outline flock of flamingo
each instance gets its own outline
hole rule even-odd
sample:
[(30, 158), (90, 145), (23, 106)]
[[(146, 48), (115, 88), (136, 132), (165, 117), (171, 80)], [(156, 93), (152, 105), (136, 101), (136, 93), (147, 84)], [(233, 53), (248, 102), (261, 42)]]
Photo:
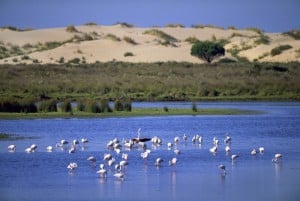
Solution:
[[(103, 154), (103, 159), (100, 164), (99, 169), (96, 173), (101, 177), (106, 178), (109, 170), (113, 169), (113, 176), (123, 181), (124, 177), (125, 169), (128, 164), (128, 152), (122, 152), (122, 149), (129, 150), (136, 148), (141, 149), (140, 157), (144, 160), (148, 160), (149, 155), (151, 154), (151, 150), (147, 148), (147, 141), (151, 142), (153, 146), (163, 146), (163, 140), (159, 137), (155, 136), (150, 138), (141, 137), (140, 130), (139, 128), (138, 133), (138, 137), (127, 140), (123, 139), (121, 142), (117, 137), (109, 141), (106, 146), (108, 153)], [(175, 146), (181, 141), (188, 142), (188, 136), (184, 133), (181, 139), (179, 136), (174, 137), (173, 142), (166, 143), (168, 150), (173, 151), (175, 156), (168, 161), (168, 165), (173, 166), (177, 165), (178, 157), (182, 152)], [(60, 148), (67, 149), (69, 154), (75, 153), (77, 148), (80, 144), (79, 140), (74, 140), (70, 143), (64, 139), (56, 144), (55, 148)], [(220, 140), (215, 136), (212, 140), (212, 146), (209, 150), (213, 155), (217, 154), (219, 148)], [(231, 151), (231, 142), (232, 140), (230, 135), (226, 134), (224, 141), (226, 154), (229, 155)], [(192, 137), (191, 142), (195, 144), (198, 143), (200, 146), (203, 142), (203, 137), (197, 134)], [(249, 154), (253, 156), (264, 153), (264, 147), (260, 147), (257, 149), (253, 149)], [(75, 171), (78, 166), (77, 162), (72, 162), (67, 165), (67, 169), (72, 172)], [(25, 149), (25, 152), (30, 153), (35, 152), (38, 146), (36, 144), (32, 144), (31, 146)], [(277, 163), (281, 161), (283, 155), (277, 152), (271, 162)], [(154, 165), (158, 168), (162, 166), (164, 159), (159, 157), (154, 161)], [(217, 166), (220, 170), (222, 175), (225, 176), (226, 174), (226, 167), (223, 163)], [(8, 152), (16, 152), (16, 145), (8, 145)], [(116, 159), (112, 153), (114, 152), (121, 156), (122, 160), (117, 163)], [(94, 156), (90, 156), (86, 159), (90, 162), (96, 164), (96, 159)], [(232, 162), (233, 162), (239, 158), (239, 154), (231, 154), (231, 158)], [(85, 138), (82, 138), (81, 142), (84, 147), (89, 141)], [(51, 152), (56, 149), (52, 146), (46, 147), (47, 152)]]

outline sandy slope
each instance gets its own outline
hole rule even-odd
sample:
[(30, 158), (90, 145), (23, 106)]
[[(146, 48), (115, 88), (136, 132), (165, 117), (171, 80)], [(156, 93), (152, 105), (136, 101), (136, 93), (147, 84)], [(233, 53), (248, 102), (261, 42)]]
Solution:
[[(226, 30), (208, 27), (202, 28), (172, 28), (168, 27), (160, 28), (156, 28), (176, 38), (179, 41), (167, 46), (163, 45), (158, 41), (164, 41), (159, 36), (155, 36), (143, 33), (147, 30), (155, 29), (153, 28), (138, 28), (136, 27), (130, 28), (118, 25), (112, 26), (76, 26), (77, 32), (67, 32), (65, 28), (59, 28), (36, 30), (20, 32), (6, 29), (0, 29), (0, 45), (8, 50), (17, 46), (23, 52), (18, 57), (13, 53), (9, 53), (9, 56), (0, 60), (0, 63), (32, 63), (35, 58), (41, 63), (57, 63), (59, 59), (63, 57), (65, 62), (75, 58), (79, 58), (88, 63), (99, 61), (103, 62), (117, 60), (117, 61), (140, 62), (177, 61), (196, 62), (201, 63), (202, 61), (190, 55), (191, 43), (184, 41), (190, 37), (195, 37), (200, 40), (211, 40), (214, 35), (218, 39), (225, 39), (230, 42), (224, 47), (228, 51), (233, 48), (240, 49), (239, 56), (246, 57), (250, 60), (258, 59), (260, 61), (278, 61), (282, 62), (295, 61), (300, 61), (300, 41), (278, 33), (263, 33), (269, 37), (271, 42), (267, 45), (262, 44), (257, 46), (254, 41), (260, 36), (257, 32), (249, 30)], [(269, 54), (272, 48), (285, 44), (290, 44), (293, 48), (285, 51), (281, 54), (273, 57)], [(38, 50), (37, 46), (53, 41), (62, 43), (54, 49), (45, 48), (42, 50)], [(93, 40), (85, 40), (78, 42), (78, 39), (74, 39), (75, 36), (82, 37), (86, 35), (92, 36)], [(137, 44), (131, 44), (125, 41), (123, 37), (128, 37), (134, 40)], [(124, 57), (125, 52), (131, 52), (135, 56)], [(27, 55), (31, 58), (28, 60), (20, 59), (23, 55)], [(120, 39), (117, 41), (108, 36), (109, 34)], [(227, 51), (226, 56), (232, 58), (231, 54)], [(30, 43), (30, 48), (24, 48)]]

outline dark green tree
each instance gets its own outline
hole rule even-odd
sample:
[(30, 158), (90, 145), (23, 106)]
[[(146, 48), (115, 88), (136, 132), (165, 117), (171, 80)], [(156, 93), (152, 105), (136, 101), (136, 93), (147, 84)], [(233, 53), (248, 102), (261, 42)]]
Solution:
[(191, 49), (191, 55), (203, 60), (209, 63), (211, 63), (213, 59), (217, 58), (215, 57), (223, 56), (225, 55), (225, 51), (224, 47), (220, 44), (216, 42), (208, 41), (199, 41), (195, 43), (194, 43)]

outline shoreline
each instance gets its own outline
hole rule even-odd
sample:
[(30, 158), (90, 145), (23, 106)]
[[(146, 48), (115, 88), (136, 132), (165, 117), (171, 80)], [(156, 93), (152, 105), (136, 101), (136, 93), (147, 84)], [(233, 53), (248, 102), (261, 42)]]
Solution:
[(180, 108), (169, 108), (167, 113), (163, 108), (136, 108), (129, 112), (123, 111), (113, 112), (97, 113), (81, 112), (75, 111), (71, 113), (58, 112), (36, 113), (10, 113), (0, 112), (0, 120), (6, 120), (29, 119), (42, 119), (65, 118), (107, 118), (114, 117), (118, 118), (118, 117), (122, 118), (131, 117), (139, 117), (160, 116), (181, 116), (190, 115), (194, 116), (203, 115), (250, 115), (261, 114), (264, 112), (252, 110), (229, 109), (219, 108), (205, 108), (207, 109), (198, 108), (196, 112), (189, 108), (178, 109)]

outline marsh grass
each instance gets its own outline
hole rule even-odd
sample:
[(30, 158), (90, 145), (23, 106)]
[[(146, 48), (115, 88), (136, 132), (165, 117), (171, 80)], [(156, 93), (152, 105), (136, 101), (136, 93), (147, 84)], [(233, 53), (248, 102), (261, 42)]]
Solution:
[[(92, 64), (80, 64), (68, 66), (67, 64), (53, 65), (27, 64), (25, 69), (22, 64), (14, 65), (0, 65), (0, 99), (15, 97), (25, 98), (28, 97), (36, 98), (43, 94), (48, 97), (63, 100), (69, 98), (76, 100), (91, 98), (97, 100), (107, 99), (108, 100), (114, 100), (118, 99), (125, 100), (147, 101), (212, 100), (265, 99), (299, 99), (300, 73), (299, 63), (252, 63), (242, 62), (237, 62), (206, 64), (196, 64), (184, 62), (180, 63), (174, 62), (139, 63), (111, 62), (103, 63), (99, 62)], [(273, 66), (279, 66), (284, 67), (289, 70), (284, 72), (274, 70)]]
[(290, 45), (281, 45), (279, 46), (278, 46), (274, 48), (270, 51), (271, 56), (274, 56), (279, 55), (284, 51), (292, 48), (292, 46)]

